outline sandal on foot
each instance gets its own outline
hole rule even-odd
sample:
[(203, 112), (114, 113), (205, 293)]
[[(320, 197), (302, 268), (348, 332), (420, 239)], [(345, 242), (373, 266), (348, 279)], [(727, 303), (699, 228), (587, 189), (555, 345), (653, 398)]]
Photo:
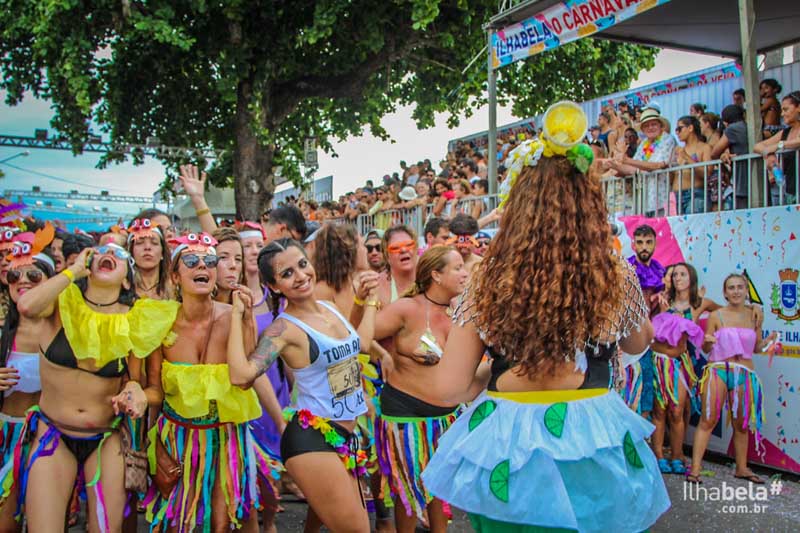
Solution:
[(664, 458), (658, 460), (658, 466), (660, 470), (661, 473), (666, 474), (672, 473), (672, 468), (668, 460)]
[(696, 484), (701, 484), (704, 482), (700, 479), (700, 475), (690, 474), (690, 473), (686, 475), (686, 482)]
[(685, 474), (687, 470), (683, 462), (683, 461), (676, 459), (671, 461), (671, 466), (672, 472), (676, 474)]
[(737, 475), (733, 476), (737, 479), (747, 480), (754, 484), (762, 485), (765, 484), (765, 480), (754, 473), (743, 475)]

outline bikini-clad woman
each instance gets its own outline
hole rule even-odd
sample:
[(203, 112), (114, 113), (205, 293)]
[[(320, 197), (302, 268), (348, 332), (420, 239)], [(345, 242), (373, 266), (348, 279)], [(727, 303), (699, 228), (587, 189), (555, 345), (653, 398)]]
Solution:
[(117, 531), (121, 528), (126, 498), (123, 457), (118, 429), (125, 415), (135, 418), (142, 416), (148, 403), (139, 382), (138, 365), (128, 364), (145, 357), (163, 342), (177, 311), (177, 303), (147, 299), (136, 300), (129, 252), (113, 243), (83, 250), (72, 265), (58, 275), (24, 293), (17, 304), (22, 316), (42, 319), (40, 331), (40, 373), (42, 388), (39, 405), (29, 411), (26, 423), (30, 435), (29, 456), (14, 467), (29, 529), (33, 531), (62, 531), (69, 501), (80, 468), (86, 481), (89, 503), (89, 531)]
[(382, 473), (388, 480), (395, 503), (395, 517), (397, 532), (414, 532), (418, 520), (423, 521), (426, 508), (431, 531), (441, 532), (446, 530), (448, 520), (441, 500), (435, 499), (425, 488), (420, 476), (437, 446), (439, 439), (456, 418), (457, 405), (442, 405), (429, 401), (428, 393), (435, 385), (432, 380), (431, 368), (439, 363), (452, 324), (450, 302), (462, 292), (469, 276), (460, 253), (451, 247), (443, 246), (428, 249), (418, 260), (415, 284), (405, 295), (380, 311), (376, 319), (375, 338), (393, 337), (392, 370), (382, 390), (380, 399), (381, 411), (376, 433), (379, 459)]
[[(39, 344), (43, 319), (22, 317), (17, 308), (17, 303), (22, 295), (55, 275), (55, 262), (43, 252), (33, 253), (33, 233), (26, 232), (22, 234), (15, 233), (19, 255), (12, 255), (6, 275), (10, 299), (10, 303), (0, 339), (0, 413), (0, 450), (2, 461), (1, 480), (14, 466), (14, 451), (22, 438), (26, 414), (29, 408), (38, 404), (41, 387), (39, 372)], [(20, 525), (14, 520), (17, 504), (18, 486), (12, 485), (4, 490), (3, 503), (0, 509), (0, 531), (18, 531)], [(26, 244), (28, 252), (24, 252)]]
[(315, 514), (332, 531), (369, 531), (368, 516), (362, 500), (358, 480), (365, 472), (366, 455), (358, 449), (358, 439), (354, 433), (356, 418), (367, 411), (357, 357), (363, 345), (371, 344), (377, 303), (374, 280), (368, 288), (366, 306), (358, 332), (351, 326), (332, 303), (317, 301), (314, 295), (316, 275), (301, 243), (290, 239), (277, 239), (261, 250), (258, 260), (262, 282), (270, 288), (272, 299), (283, 298), (287, 301), (285, 310), (263, 333), (254, 352), (248, 356), (242, 338), (242, 314), (249, 304), (235, 293), (228, 357), (232, 382), (245, 386), (264, 373), (279, 356), (293, 370), (298, 394), (295, 411), (290, 414), (281, 441), (281, 456), (287, 469), (306, 497)]

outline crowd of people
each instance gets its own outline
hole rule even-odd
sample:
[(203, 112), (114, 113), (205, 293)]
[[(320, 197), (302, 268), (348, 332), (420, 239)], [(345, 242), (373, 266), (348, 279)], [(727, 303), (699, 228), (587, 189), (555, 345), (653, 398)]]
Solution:
[[(583, 141), (593, 149), (595, 160), (592, 176), (608, 181), (606, 193), (612, 215), (632, 214), (636, 187), (642, 190), (644, 214), (655, 217), (670, 214), (690, 214), (749, 207), (748, 199), (759, 180), (750, 181), (747, 161), (733, 162), (732, 158), (754, 152), (764, 155), (768, 182), (765, 198), (771, 206), (797, 202), (798, 177), (795, 152), (800, 148), (800, 91), (788, 92), (781, 96), (782, 86), (775, 79), (764, 79), (760, 85), (761, 142), (749, 147), (745, 120), (747, 107), (743, 88), (734, 92), (730, 103), (716, 114), (701, 103), (692, 103), (686, 115), (679, 118), (673, 131), (669, 120), (662, 116), (659, 103), (651, 102), (643, 106), (634, 106), (625, 101), (605, 105)], [(381, 181), (367, 180), (364, 186), (340, 196), (338, 201), (320, 202), (291, 197), (285, 203), (298, 206), (309, 220), (340, 219), (354, 222), (359, 216), (368, 216), (368, 225), (386, 229), (393, 223), (409, 223), (408, 211), (421, 209), (425, 220), (431, 216), (450, 217), (458, 213), (465, 213), (479, 219), (491, 212), (494, 205), (489, 197), (487, 149), (475, 142), (456, 141), (436, 169), (429, 159), (410, 165), (401, 160), (399, 171), (384, 175)], [(534, 126), (502, 133), (496, 140), (499, 182), (506, 178), (506, 158), (513, 149), (539, 134)], [(637, 174), (661, 171), (661, 175), (647, 175), (639, 186), (634, 183)], [(669, 171), (674, 166), (697, 165), (691, 168)], [(721, 160), (719, 165), (701, 164)]]
[[(0, 341), (1, 529), (45, 532), (61, 530), (84, 498), (89, 531), (134, 531), (140, 511), (155, 531), (274, 530), (282, 492), (289, 490), (309, 502), (305, 531), (369, 531), (368, 501), (373, 500), (376, 530), (410, 532), (420, 523), (437, 532), (446, 531), (453, 507), (467, 512), (475, 531), (517, 531), (527, 527), (636, 532), (648, 529), (670, 505), (661, 473), (686, 473), (695, 483), (709, 435), (724, 408), (734, 420), (738, 476), (759, 483), (746, 464), (747, 429), (757, 432), (763, 417), (760, 386), (750, 359), (774, 338), (761, 339), (761, 310), (746, 303), (746, 280), (737, 274), (724, 280), (726, 307), (702, 297), (695, 270), (682, 262), (666, 271), (653, 258), (656, 234), (645, 225), (635, 233), (635, 256), (626, 261), (615, 252), (603, 188), (593, 172), (594, 150), (585, 142), (588, 123), (577, 104), (559, 103), (549, 109), (539, 136), (508, 144), (509, 168), (498, 208), (486, 213), (447, 211), (450, 175), (433, 179), (445, 207), (426, 220), (422, 239), (407, 225), (374, 226), (360, 236), (353, 225), (329, 222), (310, 204), (278, 206), (260, 219), (220, 228), (204, 200), (205, 175), (192, 165), (181, 167), (181, 181), (196, 210), (201, 232), (177, 231), (167, 214), (151, 209), (101, 235), (70, 234), (42, 221), (8, 215), (0, 239), (0, 307), (3, 324)], [(359, 193), (394, 206), (390, 191), (425, 186), (432, 169), (425, 162), (405, 169), (402, 179)], [(466, 196), (486, 185), (479, 153), (447, 169)], [(683, 455), (684, 418), (692, 407), (702, 413), (690, 467)], [(496, 235), (480, 231), (487, 217), (500, 222)], [(668, 430), (672, 457), (666, 461), (662, 444)], [(711, 312), (704, 330), (696, 324)]]

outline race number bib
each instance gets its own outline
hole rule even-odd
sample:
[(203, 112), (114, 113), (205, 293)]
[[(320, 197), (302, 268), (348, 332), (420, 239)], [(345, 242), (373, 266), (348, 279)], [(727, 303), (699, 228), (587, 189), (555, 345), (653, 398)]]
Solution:
[(351, 357), (341, 362), (327, 367), (327, 374), (330, 391), (334, 398), (338, 399), (348, 396), (361, 389), (361, 375), (357, 357)]

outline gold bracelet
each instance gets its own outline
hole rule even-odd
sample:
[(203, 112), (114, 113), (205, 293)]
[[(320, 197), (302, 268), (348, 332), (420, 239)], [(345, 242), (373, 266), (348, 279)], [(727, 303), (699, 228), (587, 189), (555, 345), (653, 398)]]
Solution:
[(364, 300), (360, 299), (355, 295), (354, 296), (354, 304), (358, 306), (364, 306), (366, 302)]
[(74, 273), (68, 269), (65, 269), (60, 273), (64, 275), (69, 279), (70, 283), (74, 282), (75, 278)]
[(379, 307), (380, 303), (378, 300), (370, 300), (365, 302), (366, 306), (370, 307), (371, 306), (376, 308), (377, 309)]
[(210, 214), (211, 212), (209, 208), (207, 207), (199, 210), (196, 210), (196, 216), (199, 217), (203, 215)]

